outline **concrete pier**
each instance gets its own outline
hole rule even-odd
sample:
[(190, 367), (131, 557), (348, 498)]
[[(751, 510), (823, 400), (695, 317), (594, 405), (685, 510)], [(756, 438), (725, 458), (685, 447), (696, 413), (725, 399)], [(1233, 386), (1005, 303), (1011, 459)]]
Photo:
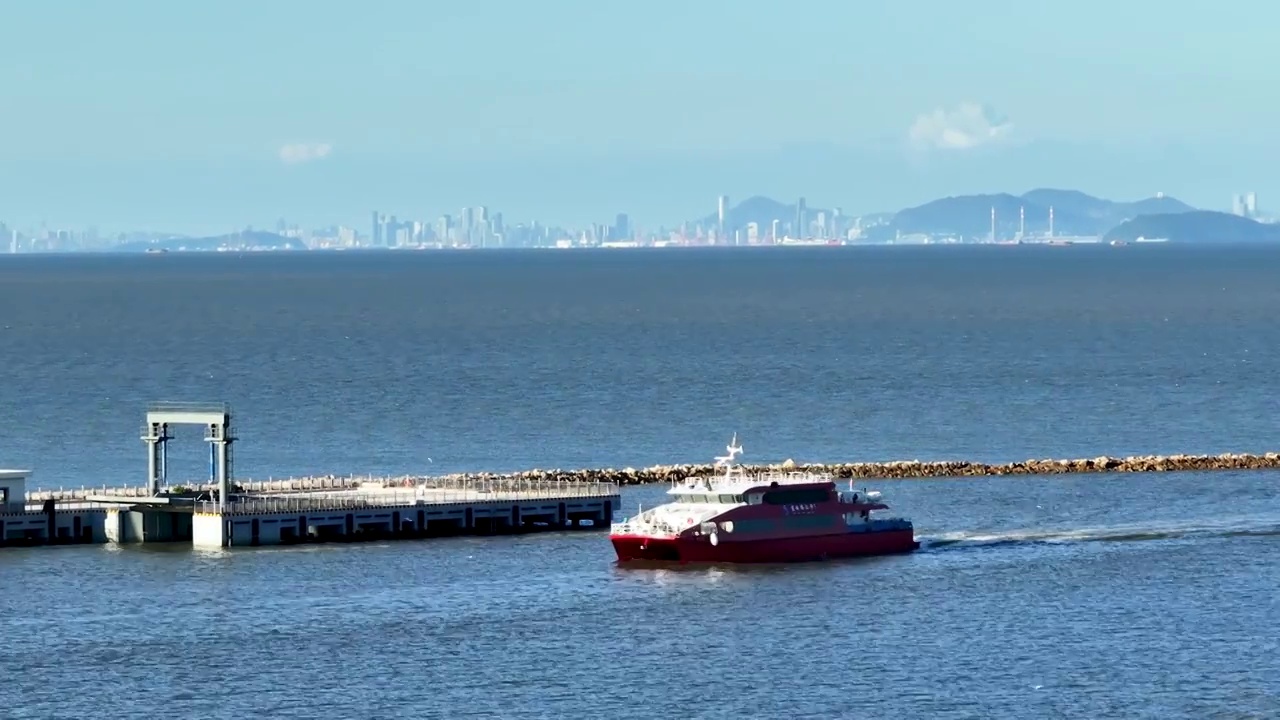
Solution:
[(193, 519), (193, 544), (198, 547), (254, 546), (334, 541), (345, 542), (373, 539), (434, 537), (463, 534), (498, 534), (589, 527), (606, 529), (621, 501), (618, 486), (608, 483), (586, 483), (578, 485), (532, 485), (519, 489), (417, 487), (372, 489), (362, 492), (298, 493), (250, 496), (223, 504), (198, 502)]
[[(32, 492), (23, 501), (0, 508), (0, 545), (45, 545), (75, 543), (116, 543), (189, 542), (196, 547), (231, 547), (471, 535), (487, 535), (586, 528), (607, 529), (621, 503), (619, 487), (614, 483), (590, 482), (397, 477), (305, 478), (277, 481), (231, 483), (231, 496), (224, 502), (213, 501), (208, 487), (191, 487), (176, 495), (163, 489), (153, 497), (145, 486)], [(4, 487), (10, 497), (21, 497), (25, 471), (7, 471)]]
[[(234, 481), (232, 471), (232, 412), (226, 404), (162, 402), (149, 406), (141, 439), (147, 447), (146, 483), (140, 487), (112, 487), (26, 491), (27, 471), (0, 471), (0, 544), (40, 545), (67, 542), (189, 542), (198, 547), (227, 547), (466, 534), (495, 534), (585, 527), (607, 529), (621, 503), (617, 483), (546, 478), (328, 476), (277, 481)], [(203, 426), (210, 451), (210, 482), (170, 484), (167, 446), (174, 439), (169, 430), (176, 425)]]

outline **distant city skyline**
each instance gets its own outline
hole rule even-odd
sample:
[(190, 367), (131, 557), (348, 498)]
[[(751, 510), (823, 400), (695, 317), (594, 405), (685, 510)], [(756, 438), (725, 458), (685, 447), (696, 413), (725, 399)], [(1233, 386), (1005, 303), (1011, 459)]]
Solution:
[[(764, 245), (804, 241), (871, 242), (991, 242), (1063, 235), (1096, 235), (1126, 218), (1207, 209), (1273, 225), (1278, 218), (1260, 205), (1256, 190), (1231, 195), (1229, 209), (1197, 208), (1162, 192), (1135, 202), (1102, 198), (1070, 188), (1038, 188), (1020, 196), (1006, 192), (943, 197), (914, 207), (873, 214), (847, 214), (842, 208), (814, 206), (804, 196), (788, 202), (755, 194), (736, 204), (729, 195), (720, 194), (704, 213), (680, 222), (645, 226), (625, 212), (616, 213), (610, 221), (576, 226), (540, 221), (508, 223), (502, 210), (480, 205), (463, 207), (456, 214), (444, 213), (435, 218), (371, 211), (364, 225), (328, 224), (311, 227), (280, 217), (270, 229), (252, 225), (200, 235), (139, 230), (104, 234), (96, 226), (83, 231), (63, 229), (21, 229), (0, 220), (0, 253), (57, 252), (151, 247), (162, 241), (189, 239), (199, 245), (213, 238), (227, 239), (223, 249), (251, 249), (286, 238), (294, 249), (417, 248), (509, 248), (647, 245)], [(1064, 204), (1069, 227), (1065, 233), (1054, 232), (1055, 202)], [(989, 208), (990, 230), (975, 230), (976, 222), (984, 219)], [(1011, 210), (1017, 218), (1016, 226), (1007, 213)], [(1006, 214), (997, 215), (997, 204)]]
[[(125, 234), (198, 237), (228, 234), (248, 229), (263, 230), (281, 230), (286, 219), (288, 228), (331, 229), (336, 233), (346, 228), (366, 239), (376, 239), (378, 234), (371, 230), (370, 212), (375, 222), (379, 214), (394, 221), (402, 221), (411, 226), (416, 223), (433, 228), (441, 222), (460, 222), (468, 212), (489, 213), (491, 206), (477, 204), (450, 211), (365, 210), (363, 220), (305, 222), (279, 215), (269, 222), (245, 222), (242, 218), (184, 230), (138, 222), (110, 228), (94, 221), (82, 226), (54, 224), (45, 221), (24, 224), (0, 213), (0, 253), (6, 249), (12, 232), (16, 231), (28, 237), (54, 237), (68, 233), (91, 238), (109, 238)], [(764, 197), (784, 203), (797, 203), (833, 208), (848, 218), (889, 214), (943, 197), (1019, 192), (1004, 187), (983, 192), (941, 193), (914, 204), (871, 211), (842, 212), (840, 203), (811, 203), (804, 196), (789, 199), (760, 193), (749, 193), (736, 199), (726, 193), (713, 196), (710, 204), (697, 209), (693, 198), (685, 204), (695, 208), (687, 217), (652, 221), (622, 209), (604, 213), (605, 217), (583, 223), (559, 220), (548, 212), (512, 221), (504, 211), (495, 211), (499, 224), (508, 223), (517, 228), (539, 227), (573, 235), (585, 231), (589, 233), (615, 225), (623, 218), (628, 229), (637, 228), (650, 232), (679, 227), (711, 214), (723, 221), (726, 213), (744, 199)], [(1199, 208), (1261, 219), (1272, 217), (1264, 205), (1259, 205), (1259, 193), (1254, 190), (1232, 192), (1215, 203), (1199, 203), (1185, 196), (1161, 191), (1129, 197), (1115, 197), (1074, 187), (1043, 184), (1025, 190), (1045, 188), (1070, 189), (1109, 200), (1130, 201), (1170, 194)], [(718, 225), (711, 229), (723, 236), (729, 228)], [(341, 213), (344, 218), (352, 213)]]
[[(963, 158), (935, 159), (913, 190), (889, 193), (869, 177), (835, 183), (805, 183), (805, 169), (842, 164), (857, 168), (870, 162), (858, 159), (877, 155), (834, 148), (796, 148), (772, 166), (755, 167), (732, 159), (705, 164), (738, 177), (706, 192), (681, 192), (682, 187), (700, 184), (681, 179), (690, 174), (678, 164), (664, 172), (655, 160), (637, 167), (655, 180), (631, 198), (608, 191), (606, 182), (576, 193), (571, 202), (557, 197), (556, 188), (575, 182), (590, 184), (593, 173), (557, 183), (549, 170), (546, 183), (530, 185), (527, 193), (513, 186), (519, 181), (497, 172), (492, 176), (491, 191), (484, 192), (484, 183), (475, 182), (478, 191), (457, 205), (439, 195), (394, 188), (378, 199), (363, 191), (347, 197), (316, 192), (317, 203), (278, 201), (258, 177), (226, 178), (226, 185), (261, 190), (251, 203), (277, 210), (237, 211), (225, 203), (202, 202), (198, 194), (176, 203), (153, 206), (122, 204), (104, 208), (51, 194), (39, 201), (46, 212), (35, 214), (12, 194), (0, 196), (0, 221), (27, 230), (97, 228), (106, 235), (135, 230), (192, 235), (218, 234), (249, 226), (269, 229), (283, 216), (310, 227), (341, 225), (364, 228), (371, 207), (404, 217), (435, 218), (469, 206), (503, 207), (506, 218), (576, 228), (609, 222), (619, 212), (626, 212), (634, 222), (649, 227), (671, 226), (715, 211), (719, 195), (737, 199), (760, 195), (782, 200), (803, 196), (820, 206), (843, 207), (851, 216), (892, 212), (945, 196), (1025, 191), (1042, 187), (1072, 187), (1100, 197), (1136, 200), (1163, 192), (1202, 208), (1232, 212), (1243, 186), (1263, 197), (1280, 197), (1265, 190), (1269, 182), (1248, 182), (1253, 175), (1225, 168), (1190, 186), (1194, 189), (1181, 193), (1170, 183), (1156, 181), (1171, 174), (1173, 165), (1212, 167), (1230, 164), (1228, 158), (1180, 161), (1175, 153), (1129, 153), (1139, 166), (1153, 170), (1151, 178), (1140, 181), (1055, 182), (1036, 180), (1038, 163), (1015, 160), (1020, 156), (1044, 153), (1064, 157), (1088, 169), (1056, 176), (1088, 178), (1104, 175), (1105, 162), (1093, 156), (1109, 153), (1047, 144), (995, 149)], [(992, 162), (1009, 164), (1009, 176), (1027, 179), (1019, 183), (981, 183), (971, 180), (973, 167)], [(909, 178), (922, 171), (907, 161), (875, 176)], [(776, 180), (753, 185), (748, 178), (773, 174)], [(801, 187), (797, 193), (770, 191), (770, 187)], [(842, 190), (832, 187), (840, 184), (855, 188)]]
[(945, 195), (1074, 186), (1103, 197), (1134, 199), (1164, 192), (1203, 207), (1220, 207), (1242, 187), (1280, 198), (1280, 180), (1268, 160), (1280, 153), (1280, 99), (1265, 91), (1279, 55), (1268, 34), (1280, 21), (1280, 4), (1239, 0), (1225, 13), (1146, 1), (1031, 5), (992, 0), (924, 6), (887, 0), (847, 3), (751, 0), (653, 1), (634, 6), (575, 0), (528, 3), (494, 0), (447, 4), (389, 0), (320, 7), (303, 1), (198, 3), (127, 0), (99, 5), (52, 0), (9, 7), (0, 52), (0, 218), (19, 227), (100, 228), (105, 234), (135, 227), (200, 235), (287, 217), (308, 226), (360, 225), (371, 208), (426, 218), (478, 204), (503, 208), (508, 219), (550, 218), (579, 228), (623, 212), (652, 227), (696, 215), (716, 196), (798, 198), (858, 214), (889, 211)]

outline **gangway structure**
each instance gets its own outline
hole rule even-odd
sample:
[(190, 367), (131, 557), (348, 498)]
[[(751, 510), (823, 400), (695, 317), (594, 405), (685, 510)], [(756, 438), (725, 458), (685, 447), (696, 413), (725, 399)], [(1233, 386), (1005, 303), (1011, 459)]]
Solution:
[(232, 443), (237, 439), (233, 436), (231, 409), (224, 403), (157, 402), (148, 406), (142, 439), (148, 446), (148, 465), (147, 488), (150, 496), (157, 496), (167, 484), (167, 443), (174, 439), (169, 433), (170, 425), (196, 425), (206, 427), (205, 440), (210, 446), (210, 480), (217, 486), (219, 507), (226, 507), (232, 473)]

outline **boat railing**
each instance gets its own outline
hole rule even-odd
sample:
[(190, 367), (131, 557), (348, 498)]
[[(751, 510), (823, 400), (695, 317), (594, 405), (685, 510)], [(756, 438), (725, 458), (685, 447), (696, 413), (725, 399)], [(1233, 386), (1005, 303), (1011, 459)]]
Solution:
[(711, 492), (727, 488), (742, 488), (746, 486), (767, 485), (775, 484), (782, 485), (808, 484), (832, 482), (833, 478), (830, 474), (802, 471), (763, 470), (755, 472), (739, 472), (731, 474), (701, 475), (671, 482), (673, 488), (687, 488), (700, 489)]
[(674, 536), (679, 534), (680, 530), (673, 525), (662, 521), (638, 521), (633, 518), (620, 523), (611, 523), (611, 532), (615, 534), (634, 535), (649, 535)]
[(643, 512), (622, 522), (611, 524), (611, 532), (621, 534), (669, 535), (673, 536), (678, 534), (681, 530), (658, 514), (662, 506)]

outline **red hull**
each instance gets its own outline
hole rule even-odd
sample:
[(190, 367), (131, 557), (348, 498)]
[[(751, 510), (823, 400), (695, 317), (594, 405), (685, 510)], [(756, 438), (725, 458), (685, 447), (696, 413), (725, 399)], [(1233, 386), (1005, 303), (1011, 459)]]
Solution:
[(920, 548), (912, 530), (888, 530), (877, 532), (861, 532), (750, 540), (724, 540), (713, 546), (704, 536), (680, 536), (672, 538), (653, 538), (631, 535), (613, 535), (611, 540), (620, 562), (635, 561), (662, 561), (686, 563), (782, 563), (908, 553)]

